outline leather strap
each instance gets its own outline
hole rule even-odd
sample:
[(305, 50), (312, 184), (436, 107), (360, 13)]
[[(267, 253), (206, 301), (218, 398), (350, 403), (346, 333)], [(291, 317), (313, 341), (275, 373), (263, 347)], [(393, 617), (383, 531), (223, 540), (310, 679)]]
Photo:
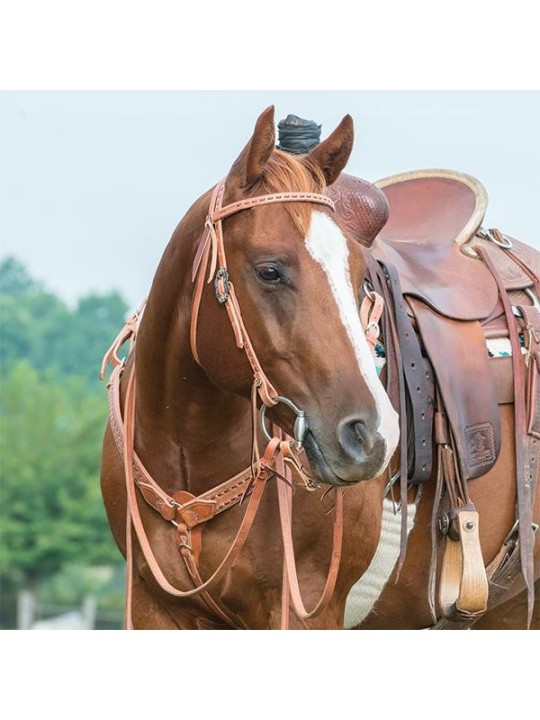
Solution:
[(523, 321), (523, 330), (525, 337), (525, 345), (527, 349), (526, 361), (527, 369), (527, 432), (529, 436), (540, 439), (540, 328), (540, 312), (536, 306), (519, 306), (518, 310), (522, 313)]
[(476, 247), (477, 251), (493, 275), (497, 283), (507, 322), (512, 351), (514, 391), (515, 442), (516, 464), (517, 506), (519, 525), (519, 542), (522, 574), (527, 588), (528, 610), (528, 627), (530, 626), (534, 604), (534, 535), (532, 519), (532, 508), (534, 497), (534, 492), (538, 471), (537, 462), (530, 463), (534, 457), (533, 446), (539, 442), (535, 437), (527, 436), (527, 418), (525, 402), (525, 367), (516, 323), (505, 287), (488, 253), (481, 247)]
[[(300, 619), (312, 618), (326, 608), (334, 592), (341, 559), (343, 527), (343, 494), (340, 489), (336, 489), (336, 513), (331, 564), (322, 595), (311, 612), (305, 609), (300, 592), (293, 547), (291, 518), (292, 478), (290, 468), (283, 463), (285, 458), (302, 473), (302, 469), (290, 449), (290, 442), (282, 439), (281, 432), (270, 441), (261, 460), (259, 470), (255, 478), (251, 474), (250, 498), (238, 532), (229, 550), (220, 565), (206, 581), (202, 580), (197, 567), (198, 552), (194, 552), (192, 528), (197, 524), (208, 521), (212, 515), (202, 518), (196, 515), (191, 520), (189, 514), (195, 505), (189, 501), (178, 510), (183, 521), (187, 511), (188, 523), (172, 521), (177, 527), (179, 549), (189, 574), (195, 586), (192, 590), (184, 591), (172, 586), (165, 577), (154, 554), (143, 526), (135, 492), (134, 468), (135, 464), (134, 439), (134, 416), (136, 400), (135, 372), (132, 366), (127, 388), (125, 402), (125, 439), (123, 453), (127, 497), (128, 501), (126, 527), (127, 557), (126, 628), (132, 628), (131, 613), (133, 570), (132, 525), (135, 531), (141, 550), (154, 578), (162, 590), (172, 597), (183, 598), (199, 595), (216, 614), (229, 625), (238, 627), (238, 621), (232, 618), (228, 611), (223, 610), (208, 593), (209, 586), (217, 582), (234, 564), (252, 526), (267, 480), (276, 474), (272, 467), (279, 452), (283, 464), (281, 476), (287, 481), (278, 483), (278, 492), (284, 552), (284, 571), (288, 580), (282, 592), (290, 594), (294, 607)], [(202, 496), (193, 499), (200, 505)], [(180, 499), (191, 494), (182, 492)], [(288, 624), (288, 612), (284, 619)]]
[[(403, 371), (409, 400), (409, 411), (412, 417), (413, 451), (408, 454), (407, 483), (420, 484), (430, 479), (432, 471), (432, 448), (433, 402), (434, 391), (432, 370), (429, 362), (423, 357), (419, 341), (407, 311), (397, 272), (392, 265), (387, 264), (383, 265), (387, 274), (392, 295), (396, 326), (402, 358)], [(406, 413), (408, 408), (402, 408), (401, 412)]]
[(288, 612), (285, 608), (286, 603), (285, 596), (290, 596), (297, 617), (304, 620), (317, 616), (326, 608), (334, 592), (341, 560), (343, 535), (343, 488), (334, 488), (336, 502), (331, 559), (326, 581), (320, 598), (312, 610), (308, 611), (304, 604), (299, 585), (292, 535), (292, 507), (293, 487), (291, 471), (284, 462), (287, 458), (291, 459), (290, 450), (290, 443), (281, 444), (281, 467), (288, 481), (278, 483), (278, 495), (284, 554), (284, 570), (283, 575), (287, 582), (283, 587), (282, 618), (282, 629), (286, 629)]
[(373, 355), (375, 355), (375, 349), (379, 340), (380, 330), (379, 324), (384, 310), (384, 300), (380, 294), (373, 290), (366, 294), (362, 301), (360, 309), (360, 317), (361, 323), (365, 331), (366, 337)]
[[(510, 248), (503, 245), (504, 251), (521, 269), (531, 280), (537, 298), (540, 297), (540, 279), (533, 269), (526, 264), (519, 255)], [(491, 231), (500, 241), (501, 233), (497, 229), (492, 229)]]
[[(165, 577), (153, 552), (142, 522), (136, 495), (136, 486), (133, 475), (134, 457), (134, 418), (136, 399), (135, 373), (133, 369), (128, 380), (125, 402), (125, 431), (124, 464), (127, 499), (128, 521), (133, 524), (142, 553), (154, 578), (162, 590), (172, 597), (181, 598), (192, 597), (199, 594), (220, 579), (230, 568), (234, 563), (246, 539), (256, 514), (269, 474), (264, 468), (253, 481), (252, 491), (241, 524), (233, 542), (221, 563), (211, 576), (203, 583), (190, 590), (184, 591), (172, 586)], [(133, 567), (128, 569), (128, 578), (132, 577)]]
[(225, 192), (225, 179), (214, 187), (207, 219), (195, 258), (192, 273), (192, 279), (197, 281), (195, 288), (192, 309), (190, 339), (193, 358), (200, 363), (196, 345), (198, 316), (203, 289), (204, 276), (208, 270), (207, 284), (214, 282), (219, 302), (225, 305), (238, 347), (244, 350), (253, 372), (255, 384), (262, 402), (269, 407), (275, 405), (278, 393), (265, 374), (249, 337), (232, 283), (229, 279), (224, 242), (222, 223), (223, 219), (242, 211), (270, 204), (288, 202), (307, 202), (320, 204), (335, 210), (333, 201), (324, 194), (297, 192), (277, 193), (247, 198), (222, 207), (222, 203)]
[[(288, 202), (310, 202), (325, 205), (335, 212), (335, 206), (333, 200), (328, 196), (317, 193), (295, 192), (285, 192), (265, 195), (248, 198), (235, 202), (223, 207), (216, 207), (210, 214), (211, 221), (214, 223), (243, 210), (254, 208), (264, 205)], [(225, 181), (222, 181), (223, 186)]]
[(407, 504), (408, 474), (408, 431), (406, 407), (406, 386), (400, 342), (395, 315), (395, 307), (393, 293), (389, 286), (389, 281), (387, 273), (380, 263), (373, 258), (370, 252), (364, 252), (372, 284), (381, 293), (385, 300), (384, 327), (384, 338), (387, 373), (387, 382), (386, 389), (393, 405), (399, 415), (400, 435), (400, 459), (399, 472), (401, 505), (405, 510), (401, 515), (400, 544), (400, 551), (398, 563), (398, 574), (404, 563), (408, 541)]
[(146, 297), (132, 316), (130, 316), (103, 357), (99, 376), (100, 380), (104, 379), (108, 365), (112, 365), (115, 368), (122, 366), (124, 362), (119, 356), (120, 349), (128, 339), (130, 343), (129, 352), (133, 349), (135, 342), (140, 320), (147, 302)]
[[(172, 522), (183, 523), (191, 529), (198, 524), (203, 523), (237, 503), (244, 497), (253, 477), (252, 467), (248, 468), (227, 481), (197, 497), (184, 493), (182, 503), (163, 491), (150, 475), (134, 450), (133, 455), (133, 479), (146, 502), (167, 521)], [(124, 368), (120, 366), (114, 370), (109, 383), (109, 418), (112, 432), (119, 454), (124, 457), (125, 447), (125, 427), (120, 406), (120, 379)]]

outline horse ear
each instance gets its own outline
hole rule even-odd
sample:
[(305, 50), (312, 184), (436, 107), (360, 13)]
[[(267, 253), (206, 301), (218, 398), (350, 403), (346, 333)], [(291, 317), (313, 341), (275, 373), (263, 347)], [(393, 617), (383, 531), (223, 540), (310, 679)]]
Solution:
[(229, 174), (229, 178), (233, 177), (241, 187), (250, 187), (259, 180), (275, 146), (274, 111), (274, 106), (270, 106), (262, 112), (257, 121), (252, 137), (233, 165)]
[(354, 129), (352, 117), (347, 114), (330, 136), (316, 146), (305, 158), (308, 168), (310, 162), (314, 163), (320, 167), (325, 177), (327, 185), (331, 185), (335, 182), (346, 165), (353, 147), (354, 133)]

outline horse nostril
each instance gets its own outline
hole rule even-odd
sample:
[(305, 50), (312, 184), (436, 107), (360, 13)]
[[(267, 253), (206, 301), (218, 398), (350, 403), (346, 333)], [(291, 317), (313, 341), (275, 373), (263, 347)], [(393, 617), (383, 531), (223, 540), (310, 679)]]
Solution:
[(362, 475), (366, 478), (376, 477), (382, 469), (386, 454), (386, 442), (378, 431), (377, 417), (355, 416), (343, 420), (338, 427), (338, 440), (342, 453), (342, 461), (354, 468), (355, 476)]
[(340, 444), (347, 455), (351, 456), (356, 459), (364, 458), (372, 452), (374, 443), (374, 434), (364, 419), (356, 417), (344, 421), (339, 425), (338, 436)]
[(365, 426), (363, 421), (357, 421), (352, 423), (352, 428), (358, 442), (365, 442)]

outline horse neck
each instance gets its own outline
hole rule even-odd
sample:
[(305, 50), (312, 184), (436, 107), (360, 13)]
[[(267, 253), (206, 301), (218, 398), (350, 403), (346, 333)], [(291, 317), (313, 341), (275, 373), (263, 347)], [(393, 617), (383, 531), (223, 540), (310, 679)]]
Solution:
[(219, 484), (247, 467), (251, 459), (249, 402), (245, 399), (216, 387), (193, 358), (189, 338), (193, 289), (191, 271), (208, 204), (203, 201), (199, 212), (191, 212), (175, 231), (158, 267), (142, 320), (136, 347), (137, 412), (136, 419), (136, 446), (141, 460), (155, 480), (165, 491), (186, 490), (197, 495)]

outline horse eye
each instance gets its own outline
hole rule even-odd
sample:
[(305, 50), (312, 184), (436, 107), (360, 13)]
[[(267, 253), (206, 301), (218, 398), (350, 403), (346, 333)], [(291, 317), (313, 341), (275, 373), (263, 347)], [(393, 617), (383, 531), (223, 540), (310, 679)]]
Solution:
[(281, 274), (279, 270), (276, 266), (272, 265), (262, 265), (254, 269), (256, 273), (260, 280), (266, 283), (273, 284), (279, 283), (282, 279)]

